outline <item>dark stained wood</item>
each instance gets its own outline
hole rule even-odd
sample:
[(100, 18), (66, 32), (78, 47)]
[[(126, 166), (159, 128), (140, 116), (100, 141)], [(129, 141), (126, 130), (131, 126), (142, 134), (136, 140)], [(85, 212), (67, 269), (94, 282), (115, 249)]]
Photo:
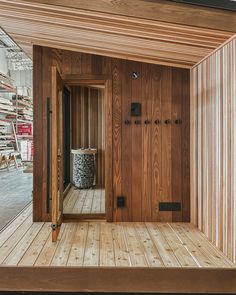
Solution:
[(33, 189), (33, 215), (34, 221), (38, 221), (42, 220), (42, 214), (43, 208), (42, 203), (45, 197), (46, 196), (42, 193), (42, 189), (43, 175), (45, 170), (43, 170), (43, 153), (46, 153), (45, 149), (42, 149), (43, 128), (42, 125), (44, 121), (42, 118), (43, 114), (42, 87), (43, 86), (42, 79), (42, 74), (41, 70), (42, 66), (42, 47), (35, 47), (34, 50), (33, 62), (35, 66), (33, 72), (33, 80), (38, 82), (34, 83), (33, 94), (34, 98), (33, 102), (34, 118), (34, 158)]
[(154, 98), (154, 94), (152, 91), (152, 87), (153, 79), (152, 81), (153, 71), (152, 73), (153, 67), (150, 65), (142, 64), (142, 76), (141, 80), (142, 94), (142, 103), (143, 121), (151, 121), (148, 124), (142, 123), (142, 171), (141, 169), (142, 175), (142, 180), (143, 184), (142, 191), (142, 204), (141, 202), (142, 210), (142, 221), (149, 221), (153, 220), (152, 217), (152, 208), (154, 204), (152, 202), (152, 156), (153, 148), (151, 143), (152, 133), (153, 120), (152, 115), (152, 102)]
[(122, 163), (122, 129), (121, 131), (122, 125), (121, 121), (122, 119), (122, 96), (121, 98), (122, 92), (122, 77), (123, 73), (121, 68), (122, 64), (117, 58), (112, 64), (113, 69), (112, 72), (113, 86), (112, 84), (113, 90), (113, 110), (112, 114), (113, 120), (113, 148), (115, 152), (113, 154), (113, 188), (115, 211), (116, 215), (114, 217), (118, 220), (122, 220), (122, 216), (116, 205), (116, 196), (122, 195), (122, 185), (121, 187), (122, 179), (122, 171), (121, 167)]
[[(141, 117), (132, 117), (132, 131), (131, 138), (132, 142), (131, 153), (131, 167), (129, 168), (126, 165), (126, 169), (132, 168), (132, 176), (131, 180), (132, 188), (131, 207), (132, 221), (138, 221), (142, 220), (142, 210), (143, 182), (143, 166), (142, 157), (144, 152), (148, 152), (143, 150), (142, 133), (143, 126), (145, 118), (144, 111), (145, 113), (144, 102), (144, 98), (142, 90), (142, 64), (135, 62), (131, 62), (131, 69), (129, 78), (130, 82), (131, 92), (131, 103), (136, 102), (141, 103), (142, 112)], [(132, 79), (132, 72), (136, 72), (140, 75), (138, 79)], [(140, 124), (135, 124), (136, 120), (140, 121)]]
[(51, 163), (51, 172), (50, 183), (51, 187), (52, 211), (52, 224), (56, 226), (54, 230), (52, 230), (52, 241), (56, 242), (59, 234), (63, 213), (63, 199), (64, 185), (63, 168), (64, 164), (63, 153), (63, 138), (64, 134), (63, 125), (63, 108), (62, 104), (63, 94), (63, 82), (58, 71), (56, 66), (53, 66), (51, 70), (52, 79), (51, 90), (52, 91), (51, 108), (52, 113), (51, 118), (51, 157), (50, 155)]
[[(152, 217), (153, 221), (159, 220), (157, 213), (158, 211), (157, 207), (159, 202), (162, 191), (162, 171), (161, 167), (162, 159), (161, 151), (162, 133), (163, 122), (162, 117), (162, 100), (161, 87), (162, 67), (156, 68), (154, 65), (152, 68), (153, 79), (152, 86), (153, 97), (152, 104), (152, 122), (155, 122), (152, 125), (152, 157), (151, 162), (152, 176), (151, 174), (152, 180), (152, 205)], [(156, 120), (160, 120), (159, 121), (155, 123)]]
[(106, 153), (105, 158), (105, 199), (106, 217), (107, 221), (111, 222), (113, 219), (114, 198), (113, 189), (113, 159), (112, 155), (117, 151), (113, 148), (113, 119), (112, 115), (113, 107), (112, 80), (107, 80), (105, 84), (104, 100), (105, 120), (104, 125), (105, 123), (105, 149)]
[(224, 269), (220, 268), (216, 269), (186, 268), (128, 268), (86, 267), (79, 268), (71, 267), (41, 267), (37, 268), (33, 267), (0, 267), (0, 285), (1, 291), (50, 291), (55, 292), (59, 291), (64, 292), (133, 292), (174, 293), (214, 293), (212, 294), (221, 293), (225, 294), (229, 293), (233, 294), (236, 293), (236, 269)]
[[(131, 90), (130, 83), (130, 74), (132, 71), (132, 64), (127, 61), (123, 61), (122, 90), (122, 113), (121, 124), (122, 140), (121, 145), (122, 161), (121, 165), (122, 181), (121, 183), (122, 187), (122, 193), (126, 198), (126, 207), (122, 209), (122, 220), (132, 220), (131, 212), (130, 208), (132, 208), (132, 186), (130, 185), (132, 180), (131, 158), (132, 152), (132, 125), (125, 125), (125, 121), (130, 119)], [(126, 169), (128, 165), (131, 169)]]
[[(172, 107), (171, 103), (172, 97), (172, 73), (171, 68), (162, 67), (160, 88), (161, 86), (161, 102), (162, 106), (161, 110), (162, 128), (161, 142), (160, 147), (161, 145), (161, 151), (160, 151), (162, 159), (161, 162), (161, 179), (162, 177), (161, 186), (161, 191), (159, 199), (159, 202), (172, 202), (171, 187), (172, 176), (171, 173), (171, 141), (172, 117), (171, 111)], [(163, 222), (172, 220), (172, 212), (158, 211), (158, 220)], [(171, 123), (166, 124), (165, 121), (170, 119)]]
[(182, 73), (182, 124), (181, 129), (182, 127), (181, 142), (181, 155), (182, 161), (180, 169), (182, 173), (182, 187), (181, 191), (182, 199), (182, 221), (186, 222), (190, 222), (190, 98), (190, 78), (189, 71), (183, 70)]
[[(112, 156), (106, 158), (105, 163), (101, 168), (105, 173), (105, 183), (109, 188), (106, 197), (106, 211), (109, 216), (108, 221), (173, 221), (189, 221), (189, 118), (189, 71), (163, 66), (153, 65), (98, 56), (86, 57), (86, 54), (76, 53), (61, 51), (60, 54), (53, 53), (52, 58), (57, 60), (50, 63), (57, 64), (65, 81), (74, 84), (81, 76), (82, 85), (75, 94), (74, 86), (70, 86), (73, 94), (72, 105), (79, 96), (87, 95), (85, 91), (81, 92), (85, 85), (92, 82), (96, 85), (105, 85), (104, 93), (103, 101), (104, 105), (98, 108), (104, 110), (104, 119), (98, 124), (104, 126), (106, 142), (104, 158), (107, 153)], [(181, 201), (184, 211), (176, 213), (158, 211), (158, 205), (160, 201)], [(142, 117), (130, 117), (130, 102), (140, 102), (142, 106)], [(80, 119), (74, 117), (86, 107), (82, 102), (72, 109), (72, 124), (83, 125)], [(116, 207), (116, 199), (119, 194), (126, 198), (126, 207), (122, 209)], [(73, 146), (77, 146), (85, 144), (86, 139), (77, 139), (72, 140)], [(104, 146), (103, 139), (92, 130), (93, 140), (98, 140)], [(92, 119), (90, 127), (95, 125), (100, 115), (95, 115)], [(183, 120), (183, 124), (177, 126), (173, 122), (178, 117)], [(132, 79), (132, 71), (136, 71), (140, 74), (138, 79)], [(76, 58), (78, 71), (71, 66)], [(168, 125), (164, 124), (165, 119), (171, 119), (172, 123)], [(131, 125), (124, 124), (125, 120), (131, 120)], [(47, 67), (43, 66), (43, 70), (47, 77)], [(162, 124), (154, 124), (157, 119), (161, 120)], [(151, 120), (150, 124), (145, 125), (144, 120)], [(48, 89), (48, 81), (42, 81)], [(135, 124), (135, 120), (140, 120), (142, 124)], [(93, 88), (88, 91), (95, 93)], [(45, 52), (51, 52), (48, 47)], [(108, 125), (104, 122), (113, 122)], [(43, 193), (42, 200), (46, 197)]]

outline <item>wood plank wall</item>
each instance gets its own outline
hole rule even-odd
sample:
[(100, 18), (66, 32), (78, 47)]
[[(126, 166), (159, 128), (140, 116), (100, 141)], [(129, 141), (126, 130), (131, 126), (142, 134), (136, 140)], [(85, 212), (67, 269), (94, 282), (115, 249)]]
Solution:
[[(41, 141), (37, 136), (45, 139), (44, 128), (39, 130), (37, 126), (44, 124), (45, 112), (45, 98), (51, 95), (50, 82), (50, 66), (56, 64), (62, 74), (106, 75), (112, 79), (112, 90), (110, 94), (113, 104), (113, 196), (114, 200), (113, 221), (189, 221), (190, 193), (189, 143), (190, 129), (189, 123), (190, 83), (189, 78), (190, 74), (189, 70), (136, 62), (68, 51), (47, 48), (34, 45), (34, 52), (35, 64), (40, 63), (41, 67), (34, 68), (34, 96), (35, 105), (41, 112), (35, 112), (35, 119), (37, 123), (35, 133), (35, 144), (43, 147), (37, 150), (36, 162), (43, 162), (42, 167), (35, 164), (35, 181), (34, 196), (35, 220), (50, 219), (50, 214), (45, 214), (45, 198), (46, 178), (45, 174), (46, 156), (46, 145), (45, 140)], [(158, 201), (167, 202), (181, 202), (183, 208), (181, 212), (158, 212)], [(130, 116), (130, 102), (142, 102), (142, 116), (136, 119), (141, 120), (141, 124), (134, 124), (135, 118)], [(120, 195), (126, 196), (126, 208), (117, 208), (115, 198)], [(139, 73), (139, 79), (132, 79), (133, 70)], [(178, 125), (173, 122), (177, 119), (182, 119), (182, 124)], [(159, 118), (162, 123), (157, 125), (153, 122)], [(36, 176), (42, 176), (42, 183), (37, 181)], [(168, 119), (172, 120), (171, 125), (163, 122)], [(131, 125), (125, 125), (125, 120), (131, 120)], [(150, 124), (145, 125), (144, 120), (150, 120)]]
[(191, 163), (192, 167), (191, 182), (192, 189), (191, 196), (193, 203), (191, 214), (193, 223), (197, 225), (215, 245), (221, 249), (229, 258), (236, 262), (236, 130), (235, 126), (236, 110), (236, 37), (214, 53), (197, 66), (193, 68), (191, 76), (192, 89), (191, 104)]
[(103, 90), (99, 89), (82, 87), (76, 86), (71, 86), (71, 98), (72, 120), (72, 149), (76, 149), (83, 148), (92, 147), (97, 149), (96, 162), (96, 185), (99, 187), (104, 187), (105, 183), (105, 157), (104, 118), (104, 101)]

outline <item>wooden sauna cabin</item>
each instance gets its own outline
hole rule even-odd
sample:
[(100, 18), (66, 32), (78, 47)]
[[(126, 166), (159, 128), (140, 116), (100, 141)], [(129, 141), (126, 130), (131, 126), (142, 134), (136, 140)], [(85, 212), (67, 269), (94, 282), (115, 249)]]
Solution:
[[(234, 11), (209, 8), (163, 0), (151, 1), (97, 1), (24, 0), (10, 1), (0, 0), (0, 25), (33, 59), (34, 135), (34, 173), (33, 204), (25, 209), (0, 235), (0, 290), (7, 291), (131, 292), (182, 293), (236, 293), (236, 135), (235, 130), (236, 96), (236, 15)], [(76, 182), (77, 162), (81, 163), (84, 154), (91, 156), (94, 176), (91, 186), (81, 187)]]

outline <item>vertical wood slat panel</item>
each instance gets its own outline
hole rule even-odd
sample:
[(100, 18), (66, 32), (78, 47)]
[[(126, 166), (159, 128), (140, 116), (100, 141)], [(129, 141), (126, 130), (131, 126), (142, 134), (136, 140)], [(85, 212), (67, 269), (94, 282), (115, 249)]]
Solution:
[[(233, 119), (236, 118), (236, 67), (234, 66), (236, 63), (236, 40), (234, 39), (232, 43), (232, 74), (232, 80), (233, 82), (231, 86), (232, 88), (232, 119), (231, 123), (232, 131), (232, 162), (231, 160), (232, 168), (231, 172), (232, 182), (232, 212), (233, 216), (232, 217), (232, 234), (233, 238), (232, 247), (234, 249), (236, 249), (236, 196), (236, 180), (235, 182), (236, 176), (236, 133), (235, 122)], [(236, 263), (236, 251), (233, 251), (232, 255), (234, 263), (235, 261)]]
[(42, 47), (34, 46), (33, 65), (34, 63), (33, 80), (39, 82), (34, 84), (33, 93), (34, 101), (33, 99), (34, 109), (33, 107), (34, 113), (34, 146), (35, 144), (34, 151), (34, 162), (33, 185), (33, 217), (34, 221), (41, 221), (42, 219), (43, 209), (42, 205), (44, 197), (42, 190), (44, 172), (43, 165), (43, 159), (44, 155), (43, 154), (42, 143), (41, 139), (43, 138), (43, 117), (42, 119), (43, 113), (43, 101), (42, 97), (43, 93), (42, 86), (42, 70), (41, 72), (42, 64)]
[[(143, 101), (144, 103), (144, 99), (142, 91), (142, 87), (140, 79), (132, 79), (130, 75), (131, 83), (131, 102), (137, 102), (141, 103), (142, 107), (142, 111), (141, 118), (139, 117), (136, 118), (137, 120), (141, 120), (140, 124), (136, 124), (132, 123), (132, 136), (131, 134), (132, 142), (131, 156), (132, 162), (132, 192), (131, 203), (132, 221), (137, 221), (142, 220), (142, 211), (143, 201), (142, 197), (143, 183), (143, 167), (142, 156), (143, 148), (142, 135), (143, 121), (145, 120), (144, 113), (145, 111)], [(135, 62), (131, 62), (132, 69), (138, 73), (142, 76), (142, 70), (141, 63)]]
[[(122, 163), (121, 152), (122, 145), (121, 140), (121, 132), (122, 126), (121, 122), (122, 118), (122, 97), (121, 99), (122, 91), (122, 87), (121, 83), (122, 79), (122, 75), (121, 62), (117, 59), (112, 63), (113, 69), (112, 75), (113, 79), (113, 110), (112, 114), (113, 118), (113, 147), (116, 152), (113, 155), (113, 189), (114, 195), (118, 196), (122, 194), (121, 179), (121, 167)], [(122, 221), (122, 211), (115, 209), (115, 218)]]
[(83, 147), (93, 147), (97, 148), (98, 152), (96, 158), (96, 165), (97, 169), (96, 182), (98, 187), (104, 187), (105, 183), (104, 156), (105, 158), (104, 133), (104, 126), (103, 122), (104, 118), (104, 112), (103, 107), (104, 101), (103, 90), (92, 89), (76, 86), (71, 87), (72, 105), (72, 148), (77, 149)]
[[(39, 99), (42, 99), (43, 122), (42, 127), (43, 130), (46, 130), (46, 118), (47, 114), (46, 103), (46, 99), (47, 97), (51, 97), (51, 66), (53, 65), (54, 61), (52, 55), (52, 51), (48, 48), (43, 48), (42, 54), (42, 77), (44, 84), (43, 82), (42, 97)], [(43, 161), (43, 168), (44, 172), (42, 178), (42, 195), (46, 195), (46, 172), (45, 174), (47, 162), (45, 154), (44, 153), (42, 163)], [(47, 198), (43, 199), (43, 210), (44, 220), (50, 220), (50, 213), (48, 213), (44, 211), (46, 207), (46, 199)], [(41, 139), (41, 148), (42, 146), (45, 151), (47, 148), (47, 144), (45, 139), (46, 137)]]
[[(152, 155), (152, 144), (151, 146), (152, 126), (153, 123), (152, 118), (152, 102), (153, 98), (152, 87), (152, 75), (153, 75), (152, 71), (153, 69), (151, 65), (142, 64), (142, 78), (141, 82), (143, 102), (142, 103), (143, 112), (142, 133), (142, 177), (143, 186), (142, 189), (142, 221), (152, 221), (152, 197), (151, 199), (152, 191), (151, 163)], [(143, 124), (144, 120), (150, 121), (150, 124)]]
[(132, 168), (131, 170), (132, 160), (131, 156), (132, 150), (132, 124), (124, 125), (126, 120), (130, 119), (130, 106), (132, 97), (131, 88), (130, 74), (132, 71), (132, 66), (129, 62), (125, 61), (124, 64), (124, 69), (122, 81), (123, 85), (122, 90), (122, 118), (121, 122), (122, 126), (122, 151), (121, 149), (122, 157), (122, 164), (121, 162), (122, 170), (122, 193), (126, 198), (126, 207), (122, 209), (122, 220), (132, 220), (132, 213), (130, 209), (132, 206), (132, 188), (131, 184), (132, 180)]
[(190, 222), (196, 226), (198, 226), (198, 186), (197, 180), (198, 174), (197, 151), (197, 145), (196, 147), (198, 132), (198, 118), (197, 111), (198, 109), (197, 100), (198, 102), (197, 93), (198, 86), (197, 81), (197, 70), (198, 69), (194, 68), (191, 72), (191, 76), (190, 83), (192, 87), (191, 86), (190, 108), (190, 154), (191, 172), (190, 176), (191, 182), (190, 190), (191, 198), (191, 207), (190, 214), (191, 218)]
[[(182, 106), (182, 112), (181, 119), (182, 117), (181, 136), (181, 145), (180, 147), (181, 151), (181, 164), (180, 168), (182, 173), (181, 187), (182, 201), (182, 222), (190, 222), (190, 76), (189, 71), (185, 70), (182, 73), (182, 82), (181, 80), (182, 88), (182, 93), (180, 93), (179, 104), (183, 105)], [(175, 91), (174, 89), (173, 87), (173, 91)]]
[[(192, 78), (191, 103), (191, 130), (196, 132), (195, 126), (197, 125), (197, 136), (191, 135), (191, 165), (194, 170), (191, 174), (191, 183), (193, 186), (191, 193), (192, 202), (194, 203), (197, 195), (198, 207), (192, 206), (192, 217), (191, 221), (199, 227), (217, 247), (218, 247), (236, 264), (236, 183), (235, 179), (236, 167), (236, 146), (235, 142), (236, 134), (235, 122), (236, 110), (236, 52), (235, 48), (236, 42), (236, 37), (227, 44), (194, 68), (191, 73)], [(194, 155), (197, 157), (197, 168)], [(193, 215), (198, 217), (197, 223)]]
[[(171, 179), (172, 185), (171, 185), (173, 201), (182, 203), (182, 211), (177, 211), (172, 213), (172, 221), (177, 221), (182, 220), (183, 208), (182, 197), (183, 199), (183, 190), (182, 192), (183, 184), (182, 182), (183, 178), (183, 168), (184, 162), (183, 160), (185, 151), (183, 151), (182, 146), (182, 142), (184, 139), (184, 135), (182, 139), (182, 129), (185, 125), (185, 118), (183, 118), (183, 114), (182, 110), (183, 106), (182, 100), (184, 100), (183, 95), (182, 83), (183, 75), (183, 71), (176, 69), (172, 69), (172, 84), (173, 92), (172, 90), (171, 115), (172, 120), (171, 131)], [(182, 124), (175, 124), (175, 120), (182, 118)], [(184, 152), (182, 156), (182, 151)]]
[[(82, 128), (93, 132), (94, 141), (100, 139), (100, 143), (104, 148), (104, 137), (105, 129), (109, 130), (109, 142), (113, 147), (113, 154), (107, 163), (102, 162), (100, 171), (105, 172), (105, 166), (113, 167), (109, 177), (109, 182), (113, 187), (109, 194), (113, 196), (112, 201), (106, 206), (113, 211), (113, 221), (173, 221), (189, 221), (189, 215), (189, 119), (189, 70), (178, 70), (168, 67), (135, 62), (66, 51), (47, 48), (44, 53), (49, 52), (49, 62), (43, 65), (41, 71), (45, 73), (44, 77), (48, 76), (50, 62), (57, 65), (62, 75), (69, 74), (89, 75), (94, 74), (107, 76), (109, 80), (109, 89), (105, 90), (109, 97), (109, 110), (105, 115), (113, 120), (112, 126), (104, 126), (104, 117), (100, 123), (101, 117), (100, 110), (105, 111), (106, 105), (99, 106), (99, 113), (93, 117), (87, 112), (88, 106), (92, 106), (92, 100), (87, 101), (88, 95), (87, 90), (82, 87), (80, 92), (72, 90), (73, 94), (72, 103), (72, 120), (80, 134)], [(182, 214), (160, 211), (158, 207), (160, 201), (166, 202), (181, 201), (183, 208)], [(130, 106), (131, 102), (142, 102), (142, 117), (130, 117)], [(89, 141), (88, 136), (83, 136), (72, 140), (72, 148), (77, 148), (88, 145)], [(126, 208), (117, 208), (115, 198), (119, 195), (125, 195), (126, 201)], [(99, 125), (103, 125), (102, 138), (96, 136), (94, 128), (99, 117)], [(174, 121), (179, 115), (184, 120), (181, 126), (175, 125)], [(50, 80), (42, 82), (46, 90), (50, 87)], [(138, 79), (131, 78), (133, 70), (139, 73)], [(123, 123), (126, 118), (133, 123), (128, 126)], [(157, 125), (153, 122), (160, 118), (163, 124)], [(163, 122), (169, 118), (173, 123), (168, 125)], [(146, 119), (151, 121), (150, 125), (143, 124)], [(141, 120), (140, 124), (134, 124), (134, 120)], [(176, 159), (178, 153), (182, 160)], [(176, 81), (173, 86), (173, 74)], [(87, 118), (91, 118), (89, 125)], [(83, 112), (83, 116), (77, 115)], [(112, 221), (111, 213), (109, 220)]]
[[(162, 127), (161, 144), (161, 154), (162, 158), (161, 169), (162, 178), (161, 185), (161, 192), (159, 202), (172, 202), (172, 188), (171, 184), (172, 178), (171, 172), (172, 168), (171, 157), (171, 134), (172, 124), (165, 124), (165, 120), (172, 120), (171, 112), (172, 106), (171, 102), (172, 100), (172, 89), (171, 85), (172, 77), (172, 72), (170, 68), (162, 67), (161, 85), (162, 113), (161, 112), (163, 125)], [(172, 212), (166, 212), (162, 211), (164, 212), (159, 212), (159, 221), (165, 222), (168, 221), (172, 221)]]
[(156, 213), (156, 208), (155, 204), (159, 203), (162, 187), (162, 173), (161, 166), (162, 161), (161, 148), (162, 126), (163, 122), (161, 121), (160, 124), (155, 124), (155, 119), (156, 120), (162, 120), (161, 112), (162, 114), (161, 91), (161, 87), (160, 87), (162, 71), (162, 67), (158, 67), (153, 66), (153, 82), (152, 86), (153, 90), (152, 111), (152, 120), (154, 124), (152, 124), (152, 160), (151, 158), (152, 164), (152, 189), (151, 187), (152, 193), (152, 211), (153, 221), (157, 221), (158, 217)]

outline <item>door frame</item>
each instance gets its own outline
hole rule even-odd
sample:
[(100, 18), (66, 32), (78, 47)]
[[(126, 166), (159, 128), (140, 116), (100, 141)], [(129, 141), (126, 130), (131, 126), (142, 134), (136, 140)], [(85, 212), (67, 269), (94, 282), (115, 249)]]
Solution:
[(65, 86), (78, 86), (99, 85), (104, 86), (105, 125), (105, 211), (106, 221), (111, 222), (113, 221), (113, 200), (114, 202), (113, 193), (113, 129), (112, 104), (113, 100), (112, 95), (112, 80), (108, 76), (104, 75), (76, 75), (71, 74), (67, 75), (62, 75), (62, 79)]

